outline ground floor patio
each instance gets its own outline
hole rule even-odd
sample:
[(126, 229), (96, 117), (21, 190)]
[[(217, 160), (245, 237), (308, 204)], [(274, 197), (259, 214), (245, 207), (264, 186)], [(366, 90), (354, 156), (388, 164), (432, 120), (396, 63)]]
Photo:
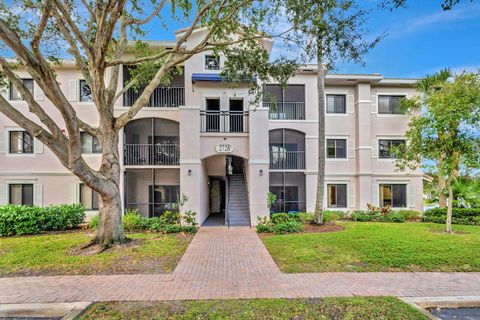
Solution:
[(287, 274), (281, 272), (253, 229), (246, 227), (231, 228), (219, 227), (201, 227), (172, 274), (128, 275), (51, 276), (39, 277), (0, 278), (0, 302), (5, 303), (50, 302), (99, 301), (189, 300), (196, 299), (276, 298), (280, 297), (291, 298), (338, 296), (383, 296), (420, 297), (457, 296), (480, 296), (480, 273), (399, 272), (391, 273), (382, 272), (374, 273), (311, 273)]

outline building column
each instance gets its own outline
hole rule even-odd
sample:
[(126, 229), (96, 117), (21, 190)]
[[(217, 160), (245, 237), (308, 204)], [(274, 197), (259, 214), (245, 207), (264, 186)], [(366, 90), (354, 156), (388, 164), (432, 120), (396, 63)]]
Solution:
[(247, 179), (249, 198), (250, 218), (252, 225), (256, 225), (257, 221), (257, 217), (269, 217), (269, 209), (267, 206), (267, 195), (269, 191), (269, 146), (268, 117), (269, 108), (258, 107), (249, 113), (249, 159), (247, 173)]
[(371, 97), (371, 87), (369, 83), (360, 83), (356, 85), (356, 99), (355, 103), (356, 107), (356, 156), (356, 164), (358, 176), (355, 188), (357, 194), (356, 195), (357, 208), (362, 209), (366, 209), (367, 203), (372, 203), (372, 127), (372, 110), (373, 112)]

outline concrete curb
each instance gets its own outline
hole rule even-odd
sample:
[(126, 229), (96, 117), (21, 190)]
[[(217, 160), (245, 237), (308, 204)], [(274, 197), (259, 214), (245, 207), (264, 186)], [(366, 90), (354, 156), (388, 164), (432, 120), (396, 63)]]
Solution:
[(62, 318), (62, 320), (72, 320), (83, 312), (92, 302), (77, 302), (65, 303), (61, 302), (59, 303), (31, 303), (9, 304), (0, 304), (0, 317), (11, 318), (11, 317), (22, 318), (36, 318), (40, 317), (49, 318)]

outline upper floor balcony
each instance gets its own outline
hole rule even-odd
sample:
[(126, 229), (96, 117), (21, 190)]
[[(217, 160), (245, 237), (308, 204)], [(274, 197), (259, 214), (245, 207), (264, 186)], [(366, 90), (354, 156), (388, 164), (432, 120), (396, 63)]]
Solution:
[[(168, 86), (160, 86), (155, 89), (151, 96), (147, 107), (156, 107), (160, 108), (177, 107), (185, 105), (185, 91), (184, 87), (185, 83), (184, 73), (182, 72), (179, 74), (172, 74)], [(144, 91), (145, 87), (141, 87), (137, 89), (129, 88), (123, 95), (123, 106), (132, 106)], [(124, 66), (123, 71), (123, 85), (126, 86), (134, 75), (134, 71), (133, 67)]]
[(305, 169), (305, 137), (304, 133), (298, 131), (287, 129), (277, 129), (269, 131), (270, 166), (270, 169), (275, 170), (301, 170)]
[(263, 89), (263, 106), (269, 108), (269, 119), (274, 120), (305, 120), (305, 86), (303, 85), (292, 84), (285, 88), (283, 88), (277, 84), (266, 84)]
[(200, 127), (202, 132), (217, 133), (244, 133), (248, 132), (249, 116), (249, 111), (230, 111), (208, 110), (200, 110), (200, 117), (201, 123)]
[(144, 118), (129, 122), (125, 127), (124, 134), (124, 165), (129, 166), (175, 166), (179, 165), (180, 154), (179, 137), (179, 126), (177, 122), (171, 120), (156, 118)]

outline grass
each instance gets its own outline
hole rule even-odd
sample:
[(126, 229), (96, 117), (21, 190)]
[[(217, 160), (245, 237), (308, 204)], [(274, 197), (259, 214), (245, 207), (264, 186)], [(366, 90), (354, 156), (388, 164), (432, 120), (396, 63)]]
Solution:
[(283, 319), (354, 319), (359, 320), (382, 319), (386, 320), (403, 319), (427, 320), (425, 316), (410, 306), (395, 298), (389, 297), (382, 297), (366, 298), (361, 298), (292, 299), (225, 300), (161, 302), (123, 302), (99, 303), (92, 305), (80, 319), (169, 319), (196, 320), (207, 319), (211, 320), (228, 319), (274, 319), (278, 320)]
[(340, 222), (345, 228), (342, 232), (262, 236), (263, 241), (268, 250), (283, 272), (295, 273), (308, 272), (356, 272), (401, 271), (480, 271), (480, 226), (454, 226), (455, 235), (444, 234), (444, 225), (427, 223), (368, 223)]
[(92, 236), (83, 231), (41, 235), (0, 238), (0, 276), (64, 275), (87, 274), (149, 273), (164, 273), (172, 271), (183, 254), (192, 238), (192, 236), (137, 233), (126, 235), (133, 240), (131, 245), (126, 245), (119, 248), (110, 249), (100, 254), (80, 254), (74, 250), (87, 243)]

